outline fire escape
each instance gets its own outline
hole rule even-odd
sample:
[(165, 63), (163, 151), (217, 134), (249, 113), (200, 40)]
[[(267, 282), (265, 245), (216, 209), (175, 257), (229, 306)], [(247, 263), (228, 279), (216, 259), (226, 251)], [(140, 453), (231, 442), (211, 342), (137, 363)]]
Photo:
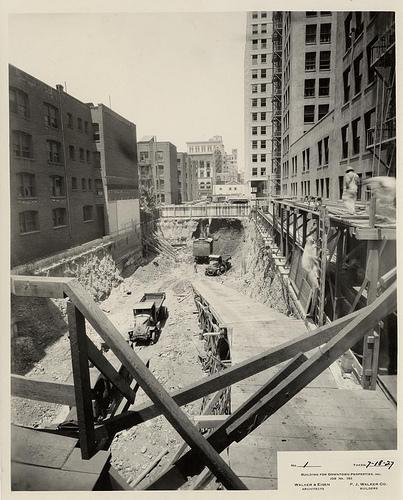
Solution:
[(373, 154), (372, 172), (374, 176), (383, 175), (396, 177), (396, 100), (395, 77), (395, 23), (382, 35), (380, 36), (371, 49), (370, 67), (374, 72), (376, 80), (376, 106), (374, 120), (374, 125), (367, 129), (367, 147)]
[(272, 15), (273, 26), (272, 43), (273, 47), (272, 52), (272, 170), (271, 174), (272, 182), (272, 195), (279, 195), (281, 187), (281, 146), (282, 92), (282, 12), (274, 11)]

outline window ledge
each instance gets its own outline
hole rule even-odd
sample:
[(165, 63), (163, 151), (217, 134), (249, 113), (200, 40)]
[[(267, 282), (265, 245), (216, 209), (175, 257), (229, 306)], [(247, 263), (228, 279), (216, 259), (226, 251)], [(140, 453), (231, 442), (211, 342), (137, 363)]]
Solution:
[(65, 164), (62, 162), (58, 162), (48, 161), (48, 164), (54, 166), (62, 166)]
[(37, 201), (38, 199), (38, 197), (36, 196), (25, 196), (27, 197), (21, 196), (17, 196), (18, 201)]
[(359, 160), (360, 156), (359, 152), (358, 154), (356, 154), (350, 157), (349, 159), (350, 161), (354, 161)]
[(67, 226), (65, 223), (64, 225), (54, 226), (53, 227), (54, 230), (60, 229), (62, 228), (66, 228)]
[(341, 164), (339, 165), (344, 165), (348, 163), (348, 158), (344, 158), (346, 159), (341, 159), (339, 163)]
[(53, 200), (62, 200), (66, 198), (66, 195), (62, 195), (54, 196), (56, 195), (52, 195), (49, 197)]
[(20, 236), (23, 236), (35, 234), (40, 232), (40, 230), (35, 230), (33, 231), (26, 232), (24, 233), (20, 233)]
[(94, 222), (94, 219), (89, 219), (91, 220), (85, 220), (82, 222), (86, 223), (89, 223)]
[(35, 161), (35, 158), (33, 157), (26, 157), (13, 154), (14, 159), (21, 160), (31, 161)]

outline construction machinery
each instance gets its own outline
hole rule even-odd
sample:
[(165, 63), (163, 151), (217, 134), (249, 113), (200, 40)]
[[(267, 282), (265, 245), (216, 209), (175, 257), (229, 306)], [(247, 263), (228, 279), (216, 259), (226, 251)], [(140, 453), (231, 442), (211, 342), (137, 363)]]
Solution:
[(230, 257), (225, 258), (220, 255), (209, 255), (209, 264), (204, 271), (207, 276), (218, 276), (224, 273), (229, 270), (231, 266)]
[(213, 248), (213, 238), (199, 238), (194, 240), (193, 245), (193, 253), (194, 259), (196, 263), (209, 263), (209, 256), (211, 255)]
[(163, 306), (166, 296), (165, 292), (159, 292), (155, 293), (145, 293), (139, 302), (135, 304), (133, 308), (134, 320), (134, 324), (133, 329), (128, 331), (128, 341), (133, 347), (133, 344), (139, 341), (150, 342), (155, 343), (161, 331), (161, 322), (165, 320), (168, 316), (168, 312), (167, 308)]

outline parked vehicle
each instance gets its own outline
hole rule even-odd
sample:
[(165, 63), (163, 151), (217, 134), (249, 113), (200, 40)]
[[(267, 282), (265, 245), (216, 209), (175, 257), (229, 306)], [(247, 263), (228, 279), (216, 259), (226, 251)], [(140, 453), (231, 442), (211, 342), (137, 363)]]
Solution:
[(222, 274), (229, 270), (231, 266), (230, 257), (225, 258), (220, 255), (209, 255), (209, 264), (205, 270), (205, 274), (209, 276), (217, 276)]
[(209, 263), (209, 256), (211, 255), (213, 247), (213, 238), (199, 238), (194, 240), (193, 245), (193, 255), (196, 263)]
[(157, 293), (148, 293), (144, 294), (140, 301), (133, 306), (134, 322), (133, 330), (129, 330), (128, 335), (128, 340), (131, 345), (139, 341), (149, 341), (155, 343), (161, 331), (161, 322), (168, 317), (168, 312), (167, 308), (163, 306), (166, 296), (165, 292), (161, 292)]

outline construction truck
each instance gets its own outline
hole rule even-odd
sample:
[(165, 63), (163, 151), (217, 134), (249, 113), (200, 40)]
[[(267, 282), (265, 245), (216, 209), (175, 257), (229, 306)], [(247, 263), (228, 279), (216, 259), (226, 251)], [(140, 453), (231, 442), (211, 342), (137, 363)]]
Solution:
[(213, 247), (213, 238), (199, 238), (194, 240), (193, 245), (193, 254), (195, 262), (200, 264), (209, 262), (209, 256), (211, 255)]
[(229, 270), (231, 266), (230, 257), (225, 258), (220, 255), (209, 255), (209, 264), (205, 270), (205, 275), (210, 276), (218, 276), (224, 273)]
[(133, 329), (128, 331), (128, 341), (131, 346), (139, 341), (155, 343), (161, 332), (161, 322), (165, 320), (168, 316), (168, 312), (167, 308), (163, 306), (166, 296), (165, 292), (159, 292), (157, 293), (148, 293), (144, 294), (140, 301), (133, 306), (134, 322)]

